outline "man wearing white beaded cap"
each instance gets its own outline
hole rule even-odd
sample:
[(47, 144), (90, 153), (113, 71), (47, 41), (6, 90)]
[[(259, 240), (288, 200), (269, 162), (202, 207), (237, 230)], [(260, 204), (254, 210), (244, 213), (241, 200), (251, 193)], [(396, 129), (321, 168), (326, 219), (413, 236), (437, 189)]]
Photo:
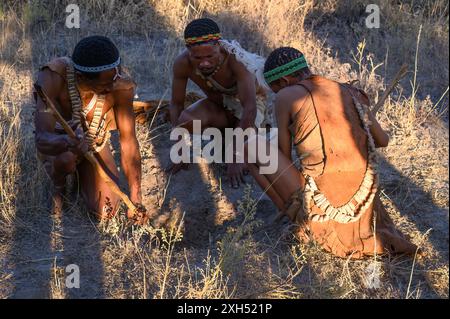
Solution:
[[(113, 217), (119, 206), (119, 197), (113, 192), (95, 169), (82, 155), (89, 149), (113, 180), (117, 183), (119, 174), (109, 146), (109, 132), (118, 128), (120, 139), (122, 167), (129, 184), (130, 198), (136, 205), (140, 205), (142, 200), (141, 189), (141, 161), (139, 147), (135, 131), (135, 120), (132, 106), (135, 88), (135, 84), (129, 76), (122, 74), (121, 61), (118, 49), (109, 38), (102, 36), (91, 36), (82, 39), (75, 47), (71, 58), (67, 57), (56, 58), (40, 68), (36, 83), (41, 86), (63, 117), (76, 131), (78, 139), (70, 138), (56, 121), (52, 114), (48, 113), (42, 100), (35, 94), (36, 105), (35, 120), (35, 137), (38, 154), (54, 186), (53, 198), (55, 211), (61, 211), (66, 175), (78, 172), (81, 193), (89, 210), (101, 219)], [(137, 221), (134, 212), (128, 211), (128, 217), (139, 223), (145, 223), (147, 215)]]

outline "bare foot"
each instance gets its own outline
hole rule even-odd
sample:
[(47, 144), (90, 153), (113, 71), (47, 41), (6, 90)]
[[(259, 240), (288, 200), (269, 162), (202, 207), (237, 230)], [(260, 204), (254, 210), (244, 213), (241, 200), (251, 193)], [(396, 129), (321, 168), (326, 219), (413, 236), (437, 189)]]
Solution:
[(281, 222), (279, 221), (282, 221), (286, 216), (287, 218), (287, 215), (281, 211), (278, 211), (276, 216), (271, 220), (270, 224), (277, 224)]
[(148, 221), (150, 216), (146, 209), (143, 205), (138, 204), (136, 209), (134, 212), (128, 211), (127, 214), (128, 219), (134, 224), (132, 225), (145, 225)]
[(227, 165), (227, 176), (231, 187), (235, 189), (239, 188), (240, 184), (245, 184), (246, 182), (244, 176), (246, 172), (245, 171), (247, 170), (245, 164), (241, 163), (230, 163), (228, 164)]
[(298, 226), (297, 231), (296, 233), (298, 237), (302, 242), (307, 243), (311, 240), (310, 230), (308, 225), (306, 223), (302, 223), (302, 224)]

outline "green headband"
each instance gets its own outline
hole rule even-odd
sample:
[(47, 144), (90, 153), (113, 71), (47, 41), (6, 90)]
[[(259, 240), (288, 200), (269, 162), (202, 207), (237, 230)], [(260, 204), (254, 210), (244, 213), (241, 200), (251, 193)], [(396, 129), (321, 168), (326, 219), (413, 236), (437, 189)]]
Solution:
[(271, 70), (264, 73), (264, 77), (267, 83), (270, 83), (281, 78), (282, 77), (290, 74), (301, 69), (308, 67), (304, 56), (302, 54), (302, 56), (291, 61), (283, 65), (277, 67)]

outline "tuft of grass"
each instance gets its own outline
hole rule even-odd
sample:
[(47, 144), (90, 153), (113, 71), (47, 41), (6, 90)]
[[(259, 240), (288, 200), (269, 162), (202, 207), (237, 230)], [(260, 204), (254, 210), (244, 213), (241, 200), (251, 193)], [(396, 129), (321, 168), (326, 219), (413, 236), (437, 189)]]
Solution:
[(251, 249), (251, 242), (248, 238), (257, 227), (261, 226), (261, 222), (255, 220), (256, 206), (256, 201), (251, 194), (251, 185), (246, 185), (244, 189), (242, 200), (238, 201), (238, 213), (243, 215), (243, 221), (237, 228), (228, 228), (227, 232), (218, 244), (219, 253), (221, 257), (219, 261), (220, 266), (223, 272), (230, 275), (230, 273), (237, 274), (243, 267), (245, 254)]

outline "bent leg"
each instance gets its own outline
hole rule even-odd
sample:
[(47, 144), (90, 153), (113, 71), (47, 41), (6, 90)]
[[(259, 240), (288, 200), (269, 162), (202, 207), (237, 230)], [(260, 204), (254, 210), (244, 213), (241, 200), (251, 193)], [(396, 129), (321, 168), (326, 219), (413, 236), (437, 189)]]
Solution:
[(52, 212), (57, 215), (61, 215), (63, 205), (65, 188), (66, 176), (75, 172), (76, 168), (77, 156), (71, 152), (68, 151), (55, 156), (44, 155), (38, 152), (38, 156), (42, 162), (45, 170), (47, 174), (51, 179), (53, 188), (51, 193), (52, 207)]
[[(212, 127), (223, 129), (227, 127), (233, 127), (234, 121), (233, 117), (230, 112), (227, 111), (222, 107), (214, 103), (208, 99), (204, 98), (194, 103), (187, 108), (183, 110), (178, 119), (177, 126), (187, 129), (192, 135), (193, 131), (193, 121), (197, 120), (201, 121), (201, 127), (202, 131), (207, 128)], [(174, 174), (178, 172), (179, 170), (188, 168), (188, 163), (170, 164), (166, 170), (166, 171)]]
[(303, 207), (302, 197), (299, 191), (304, 189), (305, 185), (305, 181), (303, 176), (297, 168), (294, 163), (289, 160), (279, 149), (271, 149), (277, 152), (277, 160), (275, 173), (269, 174), (263, 174), (260, 172), (261, 164), (256, 160), (257, 163), (252, 164), (248, 163), (248, 150), (246, 147), (245, 158), (250, 172), (257, 182), (264, 190), (274, 203), (282, 214), (279, 213), (275, 220), (285, 215), (299, 226), (297, 230), (297, 234), (300, 239), (306, 242), (310, 240), (307, 219)]
[[(261, 174), (260, 169), (263, 165), (258, 157), (258, 149), (254, 147), (252, 151), (249, 150), (249, 141), (245, 145), (245, 161), (250, 170), (252, 175), (258, 183), (264, 189), (273, 189), (273, 199), (278, 208), (281, 209), (281, 203), (283, 203), (283, 208), (287, 202), (288, 203), (292, 195), (300, 189), (303, 189), (305, 184), (304, 178), (297, 168), (294, 163), (289, 160), (278, 148), (276, 148), (268, 142), (266, 149), (270, 151), (270, 153), (276, 152), (275, 156), (271, 155), (271, 159), (276, 160), (274, 172), (270, 174)], [(254, 152), (253, 154), (249, 154), (249, 152)], [(269, 192), (268, 196), (272, 196)]]
[(54, 157), (53, 161), (53, 165), (51, 175), (52, 179), (54, 183), (55, 187), (63, 187), (65, 183), (66, 176), (75, 172), (76, 168), (77, 156), (69, 151), (60, 154)]
[(219, 129), (223, 129), (229, 127), (233, 127), (233, 117), (230, 112), (206, 98), (205, 98), (198, 101), (191, 105), (187, 108), (183, 110), (178, 119), (177, 125), (186, 128), (191, 134), (193, 127), (193, 120), (200, 120), (202, 129), (210, 127), (214, 127)]
[[(89, 211), (93, 213), (100, 219), (113, 217), (117, 211), (120, 200), (119, 196), (114, 193), (100, 175), (99, 173), (89, 161), (85, 160), (79, 165), (79, 167), (81, 190), (82, 194)], [(103, 148), (101, 152), (96, 154), (95, 155), (101, 165), (109, 176), (118, 184), (119, 182), (119, 174), (111, 151), (108, 145)]]
[(269, 180), (265, 175), (261, 174), (259, 174), (259, 168), (257, 165), (253, 164), (247, 164), (247, 167), (250, 172), (250, 173), (255, 179), (258, 184), (264, 191), (269, 197), (272, 201), (277, 207), (279, 211), (284, 211), (285, 207), (285, 203), (281, 197), (274, 188)]

